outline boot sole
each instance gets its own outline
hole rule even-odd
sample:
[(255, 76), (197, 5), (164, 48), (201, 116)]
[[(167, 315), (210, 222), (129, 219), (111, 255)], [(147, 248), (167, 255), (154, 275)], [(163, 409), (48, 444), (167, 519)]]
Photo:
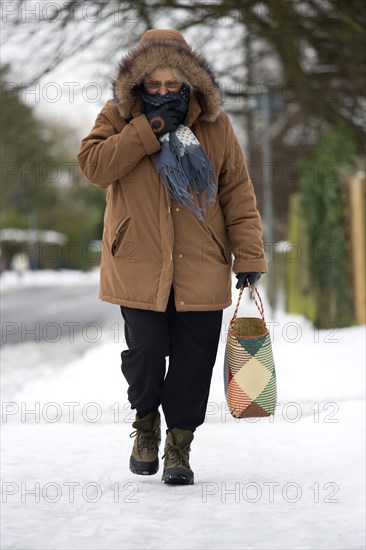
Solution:
[(186, 472), (179, 468), (170, 468), (169, 471), (164, 471), (162, 477), (162, 481), (164, 484), (175, 485), (194, 485), (194, 477), (193, 472)]
[(159, 462), (158, 458), (152, 462), (140, 462), (136, 460), (131, 456), (130, 459), (130, 469), (132, 473), (139, 475), (153, 475), (157, 473), (159, 469)]

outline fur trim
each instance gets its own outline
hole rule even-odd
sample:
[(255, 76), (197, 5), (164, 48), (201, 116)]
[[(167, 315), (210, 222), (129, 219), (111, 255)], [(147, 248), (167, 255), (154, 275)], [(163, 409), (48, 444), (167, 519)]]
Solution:
[(125, 119), (131, 119), (133, 108), (140, 95), (138, 87), (145, 76), (157, 68), (170, 66), (177, 67), (192, 85), (201, 107), (200, 119), (210, 122), (214, 122), (220, 114), (222, 109), (222, 100), (220, 90), (213, 71), (206, 59), (199, 53), (194, 51), (184, 40), (165, 38), (151, 38), (147, 41), (143, 41), (120, 61), (115, 77), (111, 80), (113, 96), (121, 116)]

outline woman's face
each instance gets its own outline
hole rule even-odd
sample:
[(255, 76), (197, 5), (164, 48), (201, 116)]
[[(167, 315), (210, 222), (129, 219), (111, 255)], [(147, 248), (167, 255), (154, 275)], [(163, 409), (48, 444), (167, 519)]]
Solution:
[(147, 93), (152, 94), (160, 93), (162, 95), (166, 95), (169, 91), (174, 92), (178, 92), (182, 86), (182, 82), (177, 79), (174, 74), (171, 68), (168, 67), (163, 69), (159, 68), (155, 70), (147, 76), (145, 78), (143, 82)]

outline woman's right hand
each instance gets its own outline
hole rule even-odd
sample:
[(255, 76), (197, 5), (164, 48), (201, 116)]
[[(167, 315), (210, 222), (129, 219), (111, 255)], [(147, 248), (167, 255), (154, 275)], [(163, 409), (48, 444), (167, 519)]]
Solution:
[(151, 127), (156, 136), (159, 137), (165, 134), (165, 133), (175, 131), (181, 123), (181, 114), (175, 109), (180, 103), (176, 100), (170, 102), (158, 107), (151, 111), (150, 110), (145, 114), (148, 119)]

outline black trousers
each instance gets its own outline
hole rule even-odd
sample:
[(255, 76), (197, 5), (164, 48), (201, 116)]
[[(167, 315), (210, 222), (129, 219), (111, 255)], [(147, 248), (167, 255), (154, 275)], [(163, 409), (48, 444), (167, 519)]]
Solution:
[[(129, 349), (121, 352), (121, 370), (128, 384), (128, 398), (132, 408), (142, 417), (154, 410), (161, 404), (168, 429), (176, 427), (193, 431), (204, 422), (206, 411), (213, 369), (216, 359), (224, 310), (208, 311), (177, 312), (174, 303), (174, 291), (172, 285), (166, 312), (157, 312), (120, 306), (125, 325), (124, 329), (126, 341)], [(169, 365), (167, 370), (165, 359), (169, 355)]]

